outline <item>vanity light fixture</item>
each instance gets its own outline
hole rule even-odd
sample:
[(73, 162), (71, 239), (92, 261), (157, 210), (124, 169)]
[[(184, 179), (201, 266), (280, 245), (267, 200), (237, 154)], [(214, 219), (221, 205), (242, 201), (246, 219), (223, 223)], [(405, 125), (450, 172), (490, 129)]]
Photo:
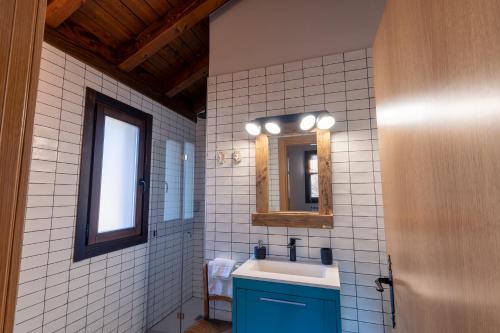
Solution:
[(316, 116), (312, 114), (308, 114), (301, 119), (300, 124), (300, 129), (304, 131), (306, 131), (310, 130), (315, 126), (316, 122)]
[(314, 130), (315, 128), (323, 130), (330, 129), (335, 123), (334, 117), (327, 111), (317, 111), (315, 112), (288, 114), (284, 115), (258, 118), (245, 124), (245, 129), (251, 136), (256, 136), (264, 132), (270, 135), (276, 135), (283, 132), (287, 133), (291, 131), (302, 131), (306, 132)]
[(328, 113), (324, 112), (326, 113), (323, 113), (318, 116), (317, 127), (317, 128), (322, 130), (329, 129), (335, 124), (335, 120), (333, 116)]
[(245, 125), (245, 129), (249, 135), (256, 136), (260, 134), (261, 132), (261, 127), (258, 123), (254, 122), (250, 122)]
[(275, 135), (280, 133), (281, 131), (281, 129), (277, 122), (271, 121), (265, 123), (265, 127), (266, 131), (270, 133), (271, 134)]

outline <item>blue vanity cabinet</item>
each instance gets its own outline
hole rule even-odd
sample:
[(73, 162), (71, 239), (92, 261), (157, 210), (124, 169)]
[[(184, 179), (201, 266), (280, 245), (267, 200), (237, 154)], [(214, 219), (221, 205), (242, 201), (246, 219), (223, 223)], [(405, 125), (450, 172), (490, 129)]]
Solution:
[(329, 289), (263, 281), (239, 278), (233, 278), (233, 333), (341, 333), (340, 318), (340, 299), (339, 290)]

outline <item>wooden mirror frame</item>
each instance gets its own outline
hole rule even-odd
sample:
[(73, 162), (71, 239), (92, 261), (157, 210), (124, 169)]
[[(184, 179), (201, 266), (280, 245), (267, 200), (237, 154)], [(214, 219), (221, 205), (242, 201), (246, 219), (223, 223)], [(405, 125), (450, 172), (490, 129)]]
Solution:
[(315, 130), (316, 136), (318, 163), (319, 193), (318, 203), (319, 207), (319, 212), (281, 211), (269, 212), (269, 178), (268, 161), (269, 157), (268, 136), (265, 134), (258, 135), (256, 139), (256, 213), (252, 214), (252, 225), (259, 226), (290, 227), (325, 228), (333, 228), (332, 178), (331, 159), (331, 136), (329, 130)]

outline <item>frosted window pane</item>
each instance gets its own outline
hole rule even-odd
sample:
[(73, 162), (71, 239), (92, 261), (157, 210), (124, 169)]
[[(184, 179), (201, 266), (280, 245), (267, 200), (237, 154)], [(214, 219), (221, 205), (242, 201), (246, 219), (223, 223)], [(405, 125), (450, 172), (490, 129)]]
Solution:
[(319, 191), (318, 178), (318, 174), (313, 174), (309, 177), (311, 177), (311, 185), (310, 183), (311, 189), (311, 198), (319, 198)]
[(164, 213), (164, 220), (167, 221), (181, 218), (180, 217), (181, 203), (181, 174), (182, 160), (181, 162), (182, 147), (181, 143), (173, 140), (167, 140), (166, 145), (165, 172), (165, 190)]
[(309, 173), (318, 173), (318, 164), (317, 155), (311, 155), (309, 161)]
[(183, 219), (189, 219), (193, 218), (193, 210), (194, 188), (194, 144), (185, 141), (184, 146), (184, 153), (185, 157), (184, 166), (184, 178), (183, 213)]
[(98, 232), (101, 233), (135, 227), (136, 192), (138, 181), (137, 176), (138, 164), (139, 128), (128, 123), (106, 116), (105, 117), (102, 169), (100, 195), (98, 227)]

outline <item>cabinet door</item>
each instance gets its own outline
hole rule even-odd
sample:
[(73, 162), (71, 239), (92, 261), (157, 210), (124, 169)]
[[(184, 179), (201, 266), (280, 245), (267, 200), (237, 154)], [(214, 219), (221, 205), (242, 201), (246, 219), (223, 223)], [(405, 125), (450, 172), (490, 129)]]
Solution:
[(238, 293), (238, 297), (243, 296), (243, 299), (238, 300), (237, 316), (238, 316), (237, 333), (244, 333), (257, 332), (262, 333), (275, 333), (279, 332), (294, 333), (302, 333), (306, 332), (317, 333), (327, 332), (325, 317), (325, 303), (323, 300), (261, 291), (247, 290), (243, 293)]

